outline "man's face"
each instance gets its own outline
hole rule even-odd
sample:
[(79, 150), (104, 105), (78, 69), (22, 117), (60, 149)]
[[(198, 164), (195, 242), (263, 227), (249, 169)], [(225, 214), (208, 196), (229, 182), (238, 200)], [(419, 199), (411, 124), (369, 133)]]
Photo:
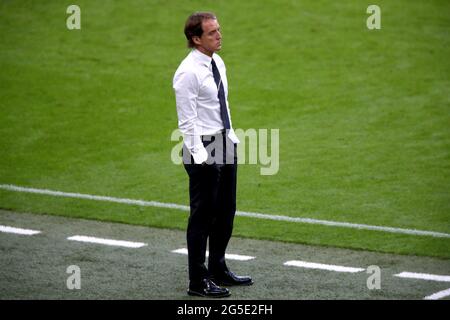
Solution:
[(217, 20), (213, 19), (207, 19), (202, 22), (203, 33), (201, 37), (195, 37), (193, 39), (197, 46), (197, 49), (211, 56), (214, 52), (221, 50), (221, 39), (220, 26)]

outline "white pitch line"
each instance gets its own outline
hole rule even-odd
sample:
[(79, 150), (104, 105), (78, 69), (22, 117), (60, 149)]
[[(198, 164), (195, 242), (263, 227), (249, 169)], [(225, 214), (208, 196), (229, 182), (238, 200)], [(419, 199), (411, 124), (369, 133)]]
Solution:
[(68, 237), (67, 239), (69, 240), (83, 242), (99, 244), (102, 244), (112, 246), (118, 246), (130, 248), (139, 248), (147, 245), (147, 244), (139, 242), (134, 242), (119, 240), (106, 239), (94, 237), (75, 235), (77, 236)]
[(450, 276), (446, 275), (439, 275), (420, 273), (406, 272), (402, 272), (398, 274), (395, 274), (394, 276), (402, 278), (418, 279), (442, 282), (450, 282)]
[(0, 232), (17, 234), (24, 235), (33, 235), (41, 233), (41, 231), (34, 230), (28, 229), (17, 228), (8, 226), (0, 225)]
[(134, 199), (120, 198), (104, 196), (100, 196), (87, 194), (74, 193), (57, 191), (45, 189), (29, 188), (16, 186), (12, 185), (8, 185), (0, 184), (0, 189), (11, 191), (39, 194), (61, 197), (65, 197), (83, 199), (101, 201), (111, 202), (134, 205), (143, 206), (159, 207), (164, 208), (177, 209), (187, 211), (189, 211), (189, 207), (182, 205), (164, 203), (153, 201), (136, 200)]
[(344, 222), (339, 222), (335, 221), (306, 218), (293, 217), (277, 215), (272, 215), (259, 213), (243, 212), (237, 212), (235, 214), (242, 216), (262, 219), (282, 221), (311, 224), (331, 226), (334, 227), (341, 227), (364, 230), (380, 231), (385, 232), (401, 234), (405, 234), (419, 236), (428, 236), (442, 238), (450, 238), (450, 234), (432, 231), (428, 231), (413, 229), (398, 228), (394, 227), (378, 226), (369, 225)]
[[(242, 261), (246, 261), (251, 260), (256, 258), (252, 256), (251, 256), (235, 254), (225, 254), (225, 258), (227, 259), (234, 260)], [(181, 248), (172, 251), (170, 252), (177, 253), (186, 255), (188, 254), (188, 250), (185, 248)], [(206, 256), (209, 256), (209, 252), (207, 250), (206, 252)]]
[(444, 290), (425, 297), (424, 296), (424, 300), (437, 300), (445, 297), (450, 296), (450, 287), (449, 289)]
[[(450, 238), (450, 234), (440, 232), (401, 228), (382, 226), (378, 226), (335, 221), (285, 216), (241, 211), (236, 211), (237, 216), (268, 220), (281, 221), (329, 226), (334, 227), (340, 227), (364, 230), (368, 230), (410, 235), (419, 236), (428, 236), (440, 238)], [(114, 197), (75, 193), (71, 193), (44, 189), (29, 188), (11, 185), (0, 184), (0, 189), (11, 191), (22, 192), (55, 196), (93, 200), (119, 203), (133, 205), (174, 209), (184, 211), (190, 211), (189, 206), (170, 203), (165, 203), (154, 201), (148, 201)]]
[(349, 267), (334, 265), (323, 264), (310, 262), (295, 260), (291, 260), (293, 261), (288, 261), (283, 264), (287, 266), (292, 266), (311, 269), (317, 269), (331, 271), (340, 272), (355, 273), (364, 271), (366, 269), (360, 268)]

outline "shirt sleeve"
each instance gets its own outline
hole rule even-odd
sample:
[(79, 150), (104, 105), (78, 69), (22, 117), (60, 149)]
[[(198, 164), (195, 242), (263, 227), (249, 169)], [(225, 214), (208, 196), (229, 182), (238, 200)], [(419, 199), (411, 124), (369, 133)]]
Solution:
[(183, 71), (175, 75), (173, 82), (173, 87), (175, 92), (177, 113), (178, 115), (178, 126), (183, 136), (183, 142), (193, 157), (195, 163), (200, 164), (207, 160), (208, 156), (207, 152), (203, 145), (200, 132), (196, 125), (197, 115), (197, 100), (200, 84), (195, 73), (187, 71)]

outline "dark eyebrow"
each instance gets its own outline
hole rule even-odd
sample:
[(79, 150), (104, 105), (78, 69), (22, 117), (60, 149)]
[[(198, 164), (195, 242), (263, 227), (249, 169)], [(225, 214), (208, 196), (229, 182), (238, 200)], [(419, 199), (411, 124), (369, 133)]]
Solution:
[(211, 34), (217, 31), (220, 31), (220, 27), (218, 28), (213, 30), (208, 33), (209, 34)]

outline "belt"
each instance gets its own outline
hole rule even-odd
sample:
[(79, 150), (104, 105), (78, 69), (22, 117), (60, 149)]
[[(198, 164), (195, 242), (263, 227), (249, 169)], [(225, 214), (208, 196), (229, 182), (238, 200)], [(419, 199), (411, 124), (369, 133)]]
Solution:
[[(201, 139), (203, 140), (203, 138), (208, 137), (210, 138), (213, 137), (221, 135), (224, 136), (226, 133), (227, 129), (221, 129), (221, 130), (214, 134), (208, 135), (201, 135)], [(209, 138), (208, 140), (210, 140)]]

